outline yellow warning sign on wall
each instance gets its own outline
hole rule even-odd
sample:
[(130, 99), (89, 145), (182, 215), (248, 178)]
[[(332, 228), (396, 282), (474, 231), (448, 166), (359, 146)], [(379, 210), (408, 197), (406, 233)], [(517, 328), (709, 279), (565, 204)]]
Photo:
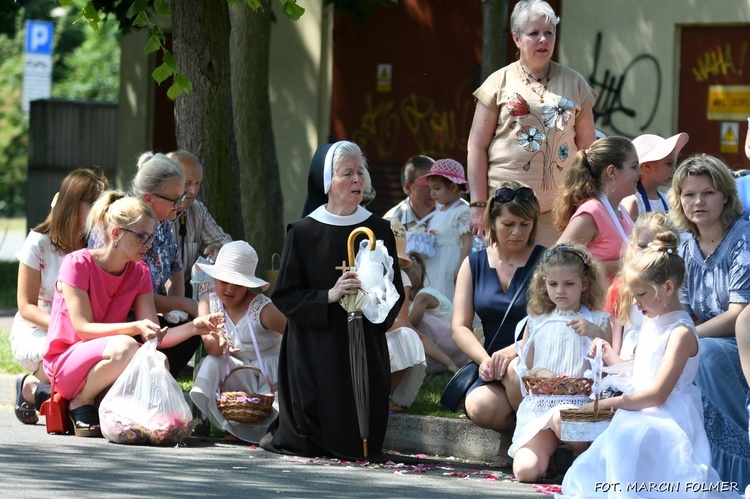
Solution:
[(382, 93), (386, 93), (391, 92), (392, 84), (392, 64), (377, 64), (376, 87), (376, 91)]
[(739, 123), (733, 122), (723, 122), (721, 125), (720, 150), (721, 154), (737, 154), (739, 151)]
[(708, 92), (708, 101), (707, 118), (710, 120), (729, 120), (744, 121), (750, 114), (750, 86), (744, 85), (710, 85)]

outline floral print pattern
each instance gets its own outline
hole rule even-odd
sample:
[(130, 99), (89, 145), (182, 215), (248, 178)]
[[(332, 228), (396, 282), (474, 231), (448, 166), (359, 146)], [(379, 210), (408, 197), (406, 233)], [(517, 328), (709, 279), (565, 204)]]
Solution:
[(556, 184), (552, 173), (553, 167), (562, 172), (561, 164), (569, 158), (569, 146), (567, 142), (559, 143), (566, 127), (574, 115), (575, 103), (566, 97), (559, 97), (556, 103), (542, 106), (540, 117), (531, 111), (531, 107), (524, 97), (516, 91), (508, 99), (507, 105), (511, 116), (519, 119), (510, 123), (510, 129), (519, 128), (516, 133), (517, 144), (528, 152), (534, 153), (529, 160), (524, 164), (523, 169), (528, 172), (536, 155), (541, 154), (543, 159), (543, 169), (542, 190), (556, 189)]

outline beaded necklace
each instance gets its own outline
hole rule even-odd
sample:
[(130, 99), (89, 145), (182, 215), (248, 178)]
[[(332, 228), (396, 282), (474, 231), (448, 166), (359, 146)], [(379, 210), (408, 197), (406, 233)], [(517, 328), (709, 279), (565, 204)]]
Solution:
[[(551, 79), (550, 75), (552, 67), (552, 62), (550, 61), (547, 73), (540, 78), (537, 78), (532, 74), (527, 71), (519, 61), (518, 64), (521, 69), (519, 72), (519, 76), (521, 76), (526, 84), (532, 92), (540, 97), (540, 102), (544, 104), (544, 97), (546, 93), (548, 84)], [(530, 77), (540, 84), (539, 86), (532, 86), (530, 82), (529, 77)]]

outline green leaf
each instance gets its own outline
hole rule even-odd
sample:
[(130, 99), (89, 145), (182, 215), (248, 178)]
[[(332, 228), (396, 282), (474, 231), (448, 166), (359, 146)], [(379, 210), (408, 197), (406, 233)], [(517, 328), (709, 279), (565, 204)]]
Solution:
[(166, 37), (160, 27), (154, 24), (152, 27), (152, 35), (154, 36), (163, 43), (166, 41)]
[(154, 10), (158, 15), (163, 16), (170, 16), (171, 14), (169, 7), (164, 0), (154, 0), (153, 6)]
[(135, 0), (131, 5), (126, 14), (127, 18), (132, 18), (137, 15), (145, 11), (147, 6), (147, 0)]
[[(245, 3), (255, 11), (262, 10), (262, 6), (260, 0), (244, 0), (244, 4)], [(232, 0), (229, 0), (230, 3), (242, 3), (242, 1), (236, 2)]]
[(165, 63), (157, 67), (152, 73), (152, 78), (159, 84), (160, 84), (174, 73), (174, 69)]
[(95, 31), (98, 31), (99, 23), (101, 19), (97, 10), (93, 5), (89, 2), (85, 7), (82, 12), (84, 17), (89, 21), (89, 23)]
[(59, 0), (60, 5), (63, 6), (67, 6), (71, 4), (72, 2), (72, 0)]
[(156, 36), (152, 35), (149, 39), (144, 50), (144, 54), (149, 54), (155, 52), (161, 48), (161, 44), (159, 40)]
[(163, 56), (164, 64), (168, 65), (173, 71), (179, 71), (179, 66), (173, 56), (169, 51), (165, 50)]
[(285, 2), (283, 6), (284, 13), (288, 18), (295, 21), (299, 20), (304, 13), (305, 9), (296, 4), (296, 0), (281, 0)]
[(135, 26), (140, 27), (148, 26), (150, 23), (147, 13), (145, 11), (141, 11), (136, 17), (132, 24)]
[(173, 100), (177, 98), (185, 89), (177, 83), (173, 83), (170, 87), (167, 92), (167, 96), (171, 99)]
[(175, 83), (180, 85), (186, 92), (192, 91), (192, 84), (190, 80), (185, 76), (181, 73), (177, 72), (174, 76)]

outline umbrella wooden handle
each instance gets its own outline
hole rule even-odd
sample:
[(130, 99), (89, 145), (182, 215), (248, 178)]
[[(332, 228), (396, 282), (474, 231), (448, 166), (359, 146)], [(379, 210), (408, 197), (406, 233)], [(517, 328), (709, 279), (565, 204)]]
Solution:
[(366, 227), (358, 227), (351, 232), (348, 238), (348, 263), (350, 267), (353, 267), (355, 263), (355, 250), (354, 245), (356, 237), (361, 234), (367, 235), (369, 242), (369, 249), (372, 250), (375, 248), (376, 242), (375, 236), (372, 230)]

